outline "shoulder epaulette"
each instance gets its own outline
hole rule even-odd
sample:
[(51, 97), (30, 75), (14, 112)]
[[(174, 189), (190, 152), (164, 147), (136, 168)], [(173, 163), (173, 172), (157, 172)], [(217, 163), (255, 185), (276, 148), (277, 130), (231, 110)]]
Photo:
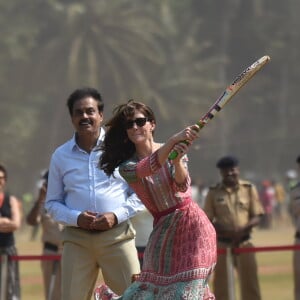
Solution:
[(239, 181), (242, 186), (249, 187), (249, 188), (253, 186), (253, 183), (249, 182), (250, 181), (241, 180)]

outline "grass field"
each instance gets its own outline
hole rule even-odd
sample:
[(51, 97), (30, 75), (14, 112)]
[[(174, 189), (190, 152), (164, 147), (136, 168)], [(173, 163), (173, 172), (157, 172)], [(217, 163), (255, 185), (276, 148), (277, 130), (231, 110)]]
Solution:
[[(257, 252), (257, 258), (259, 269), (259, 276), (263, 300), (278, 299), (293, 300), (293, 287), (292, 264), (292, 251), (276, 251), (274, 252)], [(43, 292), (43, 287), (40, 266), (40, 262), (36, 260), (28, 261), (20, 261), (21, 284), (22, 294), (22, 300), (40, 300), (44, 299)], [(269, 230), (264, 230), (258, 229), (253, 232), (253, 240), (256, 246), (267, 246), (290, 245), (293, 243), (293, 239), (294, 229), (288, 222), (280, 225), (278, 224)], [(30, 228), (26, 227), (17, 234), (17, 244), (19, 255), (40, 255), (41, 251), (41, 244), (38, 237), (34, 242), (30, 238)], [(237, 292), (236, 300), (241, 300)], [(237, 279), (235, 284), (238, 285)]]

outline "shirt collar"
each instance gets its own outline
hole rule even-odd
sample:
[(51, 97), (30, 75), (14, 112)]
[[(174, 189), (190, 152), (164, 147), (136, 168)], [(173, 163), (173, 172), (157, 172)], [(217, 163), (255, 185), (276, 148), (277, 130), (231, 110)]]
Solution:
[(239, 178), (238, 183), (235, 187), (229, 187), (225, 186), (223, 182), (221, 182), (221, 185), (224, 190), (231, 191), (238, 190), (242, 184), (241, 180)]
[[(100, 133), (98, 138), (96, 146), (93, 149), (93, 151), (99, 151), (104, 139), (105, 134), (105, 130), (101, 127), (100, 129)], [(71, 145), (70, 143), (71, 148), (73, 151), (77, 149), (78, 150), (82, 150), (79, 147), (76, 142), (76, 133), (74, 133), (72, 139), (70, 141)]]

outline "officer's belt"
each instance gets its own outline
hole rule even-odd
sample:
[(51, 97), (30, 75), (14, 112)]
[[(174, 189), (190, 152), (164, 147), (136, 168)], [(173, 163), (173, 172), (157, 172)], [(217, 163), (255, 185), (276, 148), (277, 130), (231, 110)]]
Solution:
[(56, 245), (49, 242), (44, 242), (44, 249), (50, 250), (54, 252), (58, 252), (59, 247)]
[[(234, 240), (230, 238), (221, 237), (217, 237), (217, 241), (222, 243), (226, 243), (231, 244), (229, 243), (234, 243)], [(241, 238), (239, 243), (245, 242), (246, 241), (250, 239), (250, 235), (246, 235)]]

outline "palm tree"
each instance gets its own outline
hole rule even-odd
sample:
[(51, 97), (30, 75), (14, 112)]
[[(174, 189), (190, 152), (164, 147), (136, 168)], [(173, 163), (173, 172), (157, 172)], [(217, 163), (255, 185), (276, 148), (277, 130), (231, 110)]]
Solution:
[[(149, 88), (147, 71), (164, 64), (165, 60), (165, 53), (161, 43), (162, 35), (162, 27), (159, 20), (156, 16), (153, 6), (143, 3), (126, 0), (120, 1), (92, 0), (84, 1), (51, 1), (52, 15), (49, 26), (42, 34), (40, 40), (42, 48), (36, 55), (36, 66), (33, 77), (35, 82), (41, 82), (43, 86), (46, 79), (46, 91), (51, 94), (53, 99), (62, 99), (62, 94), (58, 92), (56, 96), (52, 91), (57, 86), (63, 86), (65, 90), (84, 85), (100, 86), (103, 94), (116, 102), (128, 97), (134, 89), (144, 91)], [(52, 145), (57, 139), (57, 135), (66, 113), (61, 109), (61, 101), (55, 100), (56, 112), (51, 121)], [(109, 101), (107, 110), (111, 111), (111, 102)], [(50, 29), (55, 25), (55, 31)]]
[(166, 0), (160, 2), (160, 18), (164, 23), (165, 33), (168, 37), (168, 43), (166, 46), (168, 49), (167, 63), (166, 67), (162, 69), (159, 77), (155, 73), (152, 79), (152, 86), (157, 88), (149, 89), (150, 95), (150, 99), (159, 98), (167, 109), (164, 110), (160, 109), (163, 118), (168, 121), (175, 120), (180, 126), (198, 120), (202, 114), (209, 108), (213, 101), (212, 97), (219, 86), (214, 76), (214, 70), (216, 70), (218, 59), (212, 57), (207, 54), (211, 45), (210, 41), (203, 32), (203, 18), (193, 15), (193, 10), (186, 7), (185, 15), (181, 13), (182, 6), (175, 6), (173, 1)]

